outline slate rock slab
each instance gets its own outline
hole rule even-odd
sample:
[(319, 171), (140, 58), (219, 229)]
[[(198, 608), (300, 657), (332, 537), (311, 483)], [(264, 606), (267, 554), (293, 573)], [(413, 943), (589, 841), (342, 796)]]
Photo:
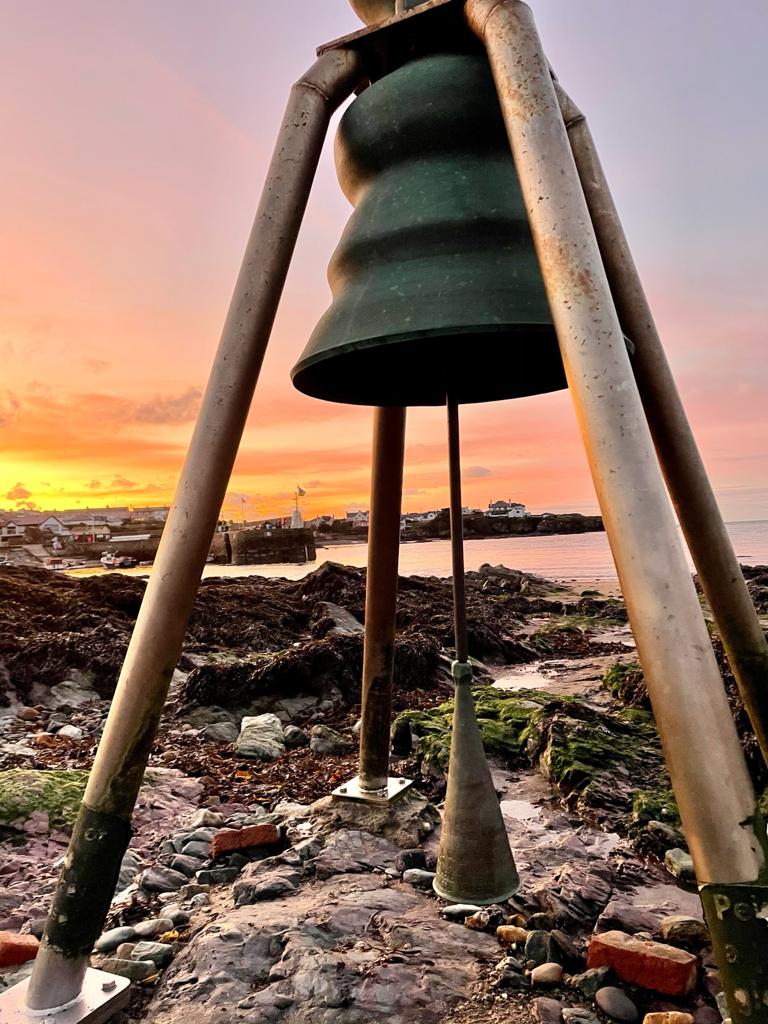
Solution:
[(389, 888), (378, 876), (357, 874), (353, 876), (336, 875), (323, 882), (305, 882), (293, 897), (236, 908), (204, 928), (180, 951), (161, 982), (152, 1005), (152, 1024), (242, 1024), (263, 1021), (275, 1024), (440, 1024), (454, 1004), (464, 1000), (486, 966), (499, 958), (496, 939), (438, 919), (434, 904), (416, 891), (398, 884)]
[(282, 756), (285, 752), (283, 724), (277, 716), (271, 713), (266, 713), (254, 716), (245, 716), (242, 721), (240, 732), (235, 743), (235, 749), (240, 756), (263, 760), (274, 760)]
[(329, 836), (324, 848), (313, 861), (316, 878), (326, 879), (335, 874), (363, 872), (392, 867), (399, 852), (397, 847), (389, 841), (366, 832), (340, 828), (336, 833)]

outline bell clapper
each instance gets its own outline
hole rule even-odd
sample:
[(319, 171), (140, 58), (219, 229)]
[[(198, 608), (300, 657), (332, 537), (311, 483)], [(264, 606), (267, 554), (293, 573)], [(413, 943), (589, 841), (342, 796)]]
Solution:
[(469, 659), (465, 593), (458, 402), (450, 394), (447, 399), (450, 490), (450, 515), (456, 657), (451, 667), (455, 686), (455, 704), (447, 787), (434, 890), (439, 896), (452, 902), (488, 905), (506, 900), (518, 891), (519, 880), (475, 714), (471, 687), (472, 669)]

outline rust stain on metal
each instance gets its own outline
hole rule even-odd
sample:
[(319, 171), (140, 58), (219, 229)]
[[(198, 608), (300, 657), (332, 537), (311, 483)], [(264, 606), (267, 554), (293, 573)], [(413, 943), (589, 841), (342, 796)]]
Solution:
[(551, 275), (548, 279), (556, 282), (567, 291), (560, 297), (564, 301), (572, 301), (583, 297), (595, 298), (595, 283), (591, 272), (578, 258), (574, 259), (561, 239), (556, 236), (537, 237), (537, 248), (540, 260), (548, 269)]

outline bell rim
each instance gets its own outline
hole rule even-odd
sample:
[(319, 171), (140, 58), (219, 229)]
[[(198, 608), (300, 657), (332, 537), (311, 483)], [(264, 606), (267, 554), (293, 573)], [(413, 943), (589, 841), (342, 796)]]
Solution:
[[(352, 340), (308, 355), (300, 359), (290, 371), (291, 381), (297, 390), (311, 398), (342, 404), (369, 406), (435, 407), (445, 402), (445, 392), (435, 397), (405, 402), (394, 397), (389, 400), (370, 400), (364, 397), (331, 397), (307, 386), (308, 381), (303, 379), (307, 373), (327, 363), (333, 364), (334, 374), (338, 369), (338, 364), (344, 360), (357, 357), (365, 358), (367, 353), (386, 349), (439, 340), (454, 341), (480, 336), (490, 338), (495, 335), (509, 335), (511, 348), (515, 345), (515, 336), (536, 335), (536, 344), (550, 344), (552, 354), (557, 356), (560, 373), (559, 379), (549, 376), (550, 387), (542, 385), (532, 389), (505, 388), (503, 394), (482, 394), (475, 397), (456, 396), (459, 404), (478, 404), (553, 393), (567, 388), (554, 326), (551, 322), (540, 320), (492, 324), (472, 324), (416, 330)], [(436, 367), (440, 353), (434, 353)], [(306, 348), (312, 348), (311, 337)], [(510, 384), (516, 379), (509, 375)]]

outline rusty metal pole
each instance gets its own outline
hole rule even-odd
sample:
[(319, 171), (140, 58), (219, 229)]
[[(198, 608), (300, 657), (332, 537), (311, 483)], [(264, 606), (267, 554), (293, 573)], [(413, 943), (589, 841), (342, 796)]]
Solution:
[(349, 51), (326, 52), (293, 86), (203, 402), (158, 551), (75, 827), (26, 997), (29, 1010), (53, 1012), (78, 1001), (94, 941), (100, 933), (114, 891), (121, 860), (131, 835), (130, 820), (182, 643), (245, 423), (331, 114), (363, 78), (357, 57)]
[(470, 26), (486, 44), (553, 316), (571, 395), (574, 403), (684, 829), (693, 860), (734, 1024), (768, 1020), (768, 964), (763, 908), (768, 902), (766, 876), (766, 835), (713, 652), (664, 485), (584, 195), (549, 70), (530, 9), (519, 0), (466, 0), (465, 10)]
[(406, 790), (407, 780), (389, 778), (389, 763), (394, 653), (406, 414), (402, 407), (380, 407), (374, 413), (371, 500), (368, 537), (368, 566), (367, 571), (359, 769), (359, 777), (333, 791), (338, 798), (356, 798), (369, 802), (384, 802)]
[(586, 119), (557, 81), (555, 88), (621, 325), (635, 347), (631, 364), (667, 486), (743, 700), (764, 757), (768, 764), (768, 644), (735, 554), (666, 357), (632, 254)]
[(763, 840), (754, 829), (755, 797), (660, 471), (549, 71), (530, 9), (519, 0), (467, 0), (465, 10), (471, 27), (485, 43), (496, 83), (573, 399), (686, 834), (700, 881), (755, 881), (764, 865)]

